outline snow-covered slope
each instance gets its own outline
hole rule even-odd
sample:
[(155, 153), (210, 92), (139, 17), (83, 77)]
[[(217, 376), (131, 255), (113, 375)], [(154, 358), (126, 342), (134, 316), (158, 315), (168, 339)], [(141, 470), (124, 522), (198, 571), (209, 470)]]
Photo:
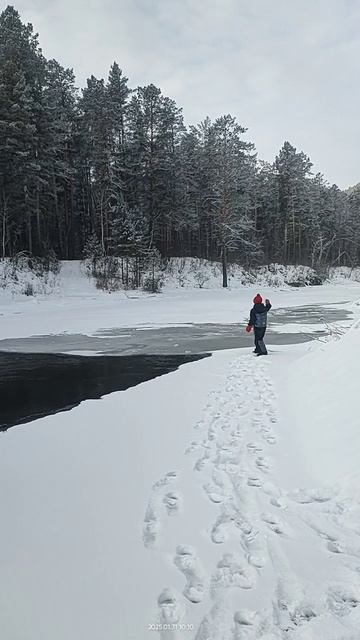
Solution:
[[(239, 265), (230, 265), (228, 269), (228, 285), (232, 288), (241, 288), (245, 286), (272, 287), (297, 286), (306, 285), (316, 280), (316, 275), (313, 269), (302, 265), (286, 265), (274, 264), (247, 269)], [(222, 266), (220, 262), (212, 262), (195, 258), (171, 258), (168, 263), (164, 275), (166, 287), (172, 289), (181, 287), (188, 288), (218, 288), (222, 286)]]
[[(20, 295), (37, 296), (64, 293), (70, 290), (77, 291), (81, 288), (86, 291), (91, 286), (93, 292), (96, 292), (95, 282), (89, 280), (83, 267), (79, 261), (62, 261), (60, 277), (52, 273), (41, 275), (37, 274), (26, 267), (26, 262), (19, 261), (19, 266), (15, 269), (8, 260), (0, 261), (0, 288), (13, 295)], [(305, 266), (286, 266), (274, 264), (248, 270), (238, 265), (229, 265), (228, 282), (230, 288), (240, 288), (246, 286), (284, 287), (288, 284), (303, 285), (309, 284), (316, 275), (313, 270)], [(164, 284), (165, 288), (170, 289), (182, 288), (207, 289), (222, 288), (222, 270), (221, 263), (193, 258), (172, 258), (167, 263), (163, 272)], [(341, 277), (346, 277), (344, 272)]]
[[(60, 274), (48, 273), (41, 275), (28, 269), (25, 262), (19, 261), (19, 266), (15, 270), (8, 260), (1, 260), (0, 265), (0, 298), (6, 295), (14, 297), (29, 296), (42, 297), (46, 295), (61, 295), (85, 293), (102, 294), (96, 288), (94, 282), (87, 277), (86, 270), (79, 261), (62, 261)], [(305, 286), (317, 282), (317, 276), (314, 270), (309, 267), (301, 265), (290, 265), (272, 264), (249, 269), (240, 266), (230, 264), (228, 268), (228, 284), (230, 289), (239, 289), (245, 287), (253, 287), (284, 288), (294, 286)], [(214, 262), (187, 257), (189, 258), (171, 258), (166, 264), (163, 274), (164, 288), (170, 290), (181, 288), (188, 289), (218, 289), (222, 287), (222, 267), (220, 262)], [(360, 282), (360, 268), (354, 268), (342, 267), (329, 269), (329, 281), (341, 283), (348, 281)]]
[(358, 406), (360, 374), (360, 327), (357, 322), (342, 339), (331, 343), (300, 360), (295, 369), (290, 372), (288, 380), (288, 396), (290, 403), (294, 408), (294, 430), (297, 435), (300, 451), (305, 450), (304, 460), (312, 477), (322, 483), (333, 483), (346, 475), (359, 474), (359, 491), (360, 487), (360, 415)]
[[(174, 550), (173, 563), (183, 576), (182, 595), (170, 586), (159, 594), (158, 605), (162, 640), (181, 638), (177, 630), (189, 620), (196, 620), (194, 640), (283, 640), (356, 640), (360, 626), (360, 544), (359, 540), (360, 492), (359, 472), (360, 435), (354, 402), (360, 349), (359, 330), (355, 327), (341, 340), (301, 356), (301, 350), (285, 349), (272, 359), (259, 361), (245, 354), (234, 358), (220, 387), (211, 393), (202, 417), (195, 425), (195, 437), (186, 452), (194, 461), (192, 492), (180, 491), (190, 482), (181, 483), (178, 474), (166, 476), (152, 487), (144, 521), (144, 543), (160, 565), (168, 555), (167, 542), (171, 538)], [(191, 509), (199, 489), (213, 506), (213, 514)], [(177, 514), (177, 545), (167, 516)], [(185, 508), (190, 510), (191, 518), (185, 516)], [(175, 630), (169, 634), (172, 623)]]

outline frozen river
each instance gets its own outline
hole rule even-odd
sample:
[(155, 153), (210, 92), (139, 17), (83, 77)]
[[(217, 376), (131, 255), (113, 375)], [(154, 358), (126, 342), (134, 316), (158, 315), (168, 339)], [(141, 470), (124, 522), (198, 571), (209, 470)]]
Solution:
[[(132, 328), (116, 327), (97, 331), (94, 335), (64, 334), (0, 340), (0, 429), (4, 430), (14, 425), (29, 422), (43, 416), (72, 408), (88, 398), (96, 399), (115, 391), (123, 390), (174, 370), (183, 364), (202, 357), (214, 351), (252, 346), (252, 339), (244, 331), (243, 325), (202, 323), (153, 328), (149, 327)], [(272, 352), (273, 346), (300, 343), (325, 336), (330, 329), (350, 320), (353, 314), (341, 308), (317, 305), (277, 309), (270, 314), (270, 324), (266, 338)]]
[[(64, 333), (52, 335), (39, 335), (22, 338), (0, 340), (0, 351), (14, 351), (26, 353), (57, 353), (119, 355), (152, 354), (178, 354), (201, 353), (252, 346), (252, 337), (245, 333), (243, 323), (227, 324), (201, 323), (201, 324), (190, 323), (186, 325), (157, 327), (143, 326), (131, 328), (121, 326), (99, 330), (91, 335)], [(329, 332), (331, 326), (338, 326), (343, 322), (347, 324), (351, 320), (352, 312), (333, 304), (328, 306), (312, 305), (276, 309), (269, 314), (269, 325), (266, 337), (267, 345), (284, 345), (301, 343), (324, 336)]]

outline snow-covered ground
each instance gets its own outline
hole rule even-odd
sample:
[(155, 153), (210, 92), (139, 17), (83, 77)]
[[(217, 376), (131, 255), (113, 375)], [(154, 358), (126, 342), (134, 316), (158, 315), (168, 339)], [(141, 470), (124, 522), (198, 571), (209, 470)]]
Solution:
[[(182, 367), (179, 371), (96, 401), (86, 401), (71, 412), (53, 415), (1, 434), (0, 443), (0, 564), (2, 571), (0, 586), (1, 636), (8, 640), (104, 640), (144, 640), (149, 638), (203, 640), (354, 640), (359, 637), (360, 619), (360, 439), (356, 404), (360, 350), (359, 305), (360, 285), (342, 284), (294, 290), (261, 290), (278, 307), (336, 303), (353, 312), (352, 327), (340, 340), (279, 347), (267, 358), (254, 358), (250, 348), (215, 352), (211, 357)], [(58, 297), (30, 300), (1, 298), (0, 338), (62, 331), (90, 333), (104, 327), (176, 324), (191, 322), (245, 322), (254, 288), (234, 291), (169, 290), (157, 297), (135, 294), (102, 294), (70, 274)]]

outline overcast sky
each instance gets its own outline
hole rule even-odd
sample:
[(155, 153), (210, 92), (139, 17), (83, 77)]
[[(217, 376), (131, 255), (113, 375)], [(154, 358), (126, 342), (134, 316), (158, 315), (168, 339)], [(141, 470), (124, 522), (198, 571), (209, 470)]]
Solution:
[(12, 0), (24, 21), (33, 23), (46, 57), (55, 58), (64, 66), (73, 67), (79, 86), (83, 86), (88, 76), (106, 77), (111, 63), (116, 60), (128, 77), (132, 88), (153, 82), (181, 106), (187, 123), (199, 123), (207, 114), (212, 118), (229, 112), (250, 130), (246, 136), (254, 141), (260, 158), (272, 161), (285, 139), (307, 153), (313, 162), (315, 171), (321, 171), (329, 181), (345, 188), (360, 181), (360, 0)]

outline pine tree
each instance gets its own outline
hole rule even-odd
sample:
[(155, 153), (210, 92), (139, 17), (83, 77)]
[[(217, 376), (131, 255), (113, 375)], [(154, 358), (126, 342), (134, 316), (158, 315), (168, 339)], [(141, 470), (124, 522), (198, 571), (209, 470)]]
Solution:
[(33, 225), (34, 209), (37, 205), (37, 199), (40, 179), (38, 159), (39, 121), (39, 98), (45, 70), (45, 62), (38, 45), (38, 41), (31, 24), (23, 25), (17, 11), (12, 7), (8, 7), (0, 16), (0, 181), (2, 229), (1, 239), (2, 255), (11, 254), (15, 251), (25, 248), (31, 252), (33, 243)]
[(111, 194), (111, 154), (113, 146), (111, 120), (108, 98), (104, 80), (92, 76), (87, 81), (87, 86), (83, 91), (83, 95), (80, 101), (81, 115), (79, 125), (81, 163), (83, 168), (83, 176), (84, 212), (86, 235), (89, 236), (94, 232), (98, 233), (104, 253), (106, 251), (109, 234), (109, 213), (110, 207), (109, 198)]
[(179, 150), (179, 162), (176, 185), (178, 206), (173, 219), (174, 244), (177, 248), (177, 255), (187, 256), (209, 257), (210, 250), (207, 235), (203, 233), (202, 224), (202, 202), (201, 179), (201, 141), (198, 128), (192, 126), (181, 138)]
[(46, 65), (46, 74), (41, 99), (41, 109), (42, 115), (40, 133), (41, 148), (39, 152), (39, 162), (41, 181), (39, 212), (37, 219), (37, 243), (38, 253), (46, 253), (50, 247), (55, 247), (60, 254), (68, 258), (76, 254), (78, 248), (76, 237), (80, 231), (76, 224), (73, 199), (75, 186), (74, 149), (74, 121), (76, 117), (76, 90), (74, 84), (74, 75), (72, 70), (63, 68), (54, 60), (49, 60)]
[(360, 264), (360, 185), (355, 186), (347, 196), (349, 218), (347, 228), (347, 243), (349, 246), (349, 257), (351, 266), (355, 266)]
[(281, 219), (283, 234), (283, 251), (282, 260), (285, 264), (301, 261), (301, 219), (309, 205), (308, 196), (308, 181), (312, 164), (307, 156), (302, 152), (297, 152), (295, 148), (289, 142), (285, 142), (276, 159), (275, 163), (279, 188), (279, 212)]
[(233, 117), (227, 115), (218, 118), (209, 129), (206, 142), (209, 174), (210, 178), (208, 200), (223, 266), (223, 287), (227, 287), (228, 281), (227, 274), (228, 256), (232, 253), (240, 255), (242, 251), (257, 250), (250, 238), (254, 223), (251, 214), (251, 189), (255, 168), (255, 161), (254, 148), (252, 144), (244, 141), (242, 137), (246, 130), (238, 124)]
[[(148, 221), (148, 233), (150, 245), (162, 249), (166, 248), (167, 225), (171, 226), (171, 216), (176, 206), (176, 170), (178, 159), (178, 150), (180, 143), (180, 136), (183, 130), (182, 114), (173, 101), (161, 95), (160, 89), (152, 85), (145, 87), (139, 87), (134, 94), (130, 102), (128, 119), (129, 141), (130, 176), (130, 194), (129, 199), (131, 206), (136, 206), (145, 213)], [(165, 228), (165, 240), (161, 230)]]
[(108, 80), (106, 87), (106, 94), (110, 131), (111, 135), (110, 148), (109, 168), (112, 185), (112, 206), (122, 206), (125, 198), (128, 187), (128, 167), (126, 129), (126, 122), (128, 106), (128, 99), (131, 92), (128, 86), (128, 80), (123, 74), (118, 64), (114, 62), (110, 70)]

